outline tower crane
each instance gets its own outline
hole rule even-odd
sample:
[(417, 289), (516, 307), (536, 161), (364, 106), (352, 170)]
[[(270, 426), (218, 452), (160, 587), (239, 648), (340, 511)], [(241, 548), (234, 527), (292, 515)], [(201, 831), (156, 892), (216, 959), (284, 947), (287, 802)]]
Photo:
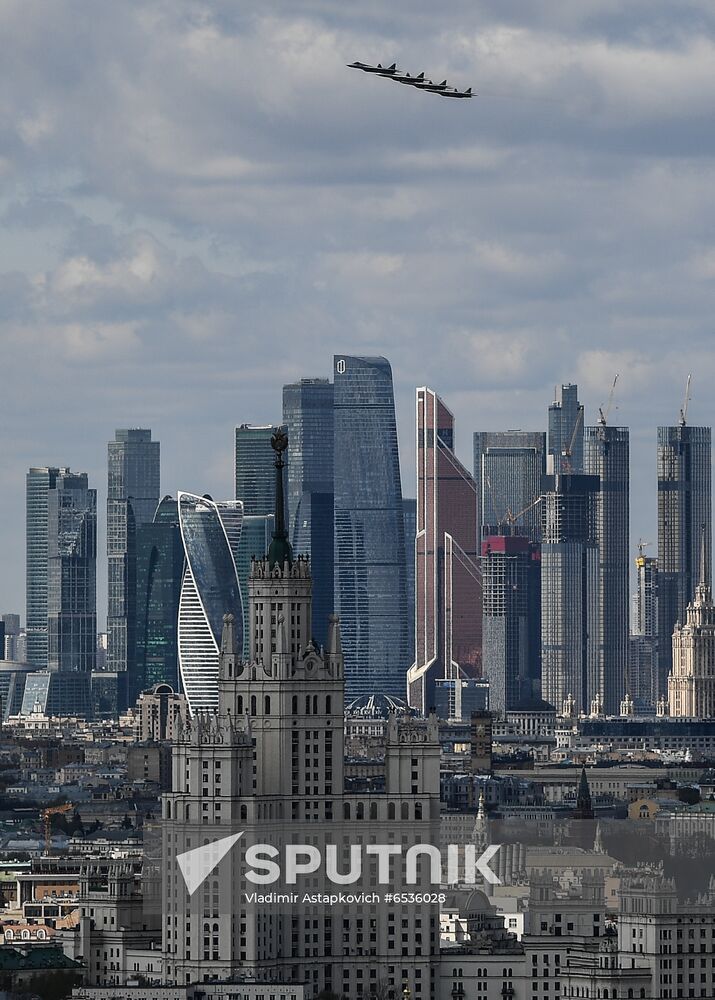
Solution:
[(599, 406), (599, 424), (606, 427), (608, 419), (612, 407), (615, 389), (620, 374), (616, 373), (611, 387), (605, 411), (605, 413), (603, 408)]
[(41, 814), (41, 818), (44, 822), (45, 844), (45, 850), (46, 854), (50, 854), (51, 850), (51, 839), (52, 817), (56, 815), (60, 815), (72, 811), (74, 807), (71, 803), (64, 803), (64, 804), (48, 807), (42, 810)]
[(543, 500), (542, 496), (539, 496), (521, 510), (514, 515), (509, 507), (500, 521), (499, 520), (499, 525), (508, 524), (511, 532), (513, 535), (513, 528), (518, 519), (538, 505)]
[(679, 421), (680, 426), (686, 426), (688, 405), (690, 400), (690, 391), (692, 376), (692, 374), (688, 374), (686, 384), (685, 394), (683, 406), (681, 407)]
[(568, 473), (572, 473), (571, 457), (579, 428), (583, 421), (584, 411), (582, 405), (578, 411), (571, 437), (568, 446), (562, 450), (562, 454), (564, 470)]

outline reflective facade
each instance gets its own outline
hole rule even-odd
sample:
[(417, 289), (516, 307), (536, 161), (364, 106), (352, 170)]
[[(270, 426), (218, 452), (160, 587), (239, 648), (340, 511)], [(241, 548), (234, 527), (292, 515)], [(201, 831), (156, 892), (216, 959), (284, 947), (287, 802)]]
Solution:
[(178, 689), (178, 611), (184, 567), (184, 552), (180, 530), (177, 500), (167, 495), (159, 503), (151, 524), (138, 526), (136, 533), (136, 681), (127, 698), (132, 705), (141, 691), (149, 689), (161, 682)]
[(335, 601), (341, 624), (348, 698), (380, 693), (403, 698), (410, 649), (401, 482), (391, 366), (385, 358), (338, 355), (334, 359), (334, 433)]
[(633, 630), (630, 640), (629, 679), (629, 692), (634, 702), (652, 710), (656, 706), (658, 687), (658, 565), (656, 557), (646, 557), (641, 549), (636, 560), (637, 591), (635, 597)]
[(672, 664), (672, 636), (676, 622), (685, 623), (687, 605), (692, 601), (698, 581), (702, 531), (705, 530), (705, 582), (710, 585), (712, 552), (711, 469), (711, 427), (680, 426), (658, 427), (657, 473), (658, 477), (658, 493), (659, 639), (658, 696), (667, 696), (667, 680)]
[(532, 704), (540, 695), (541, 665), (541, 547), (526, 537), (511, 535), (486, 536), (482, 543), (483, 615), (483, 673), (489, 684), (489, 705), (491, 710), (502, 714)]
[(416, 508), (416, 499), (408, 498), (403, 498), (403, 518), (405, 537), (405, 556), (407, 591), (408, 620), (410, 624), (410, 646), (409, 650), (411, 658), (414, 658), (415, 612), (415, 552), (417, 513)]
[(217, 684), (219, 651), (224, 614), (231, 614), (235, 617), (238, 647), (243, 644), (243, 607), (236, 563), (242, 526), (243, 514), (241, 501), (214, 502), (210, 497), (178, 492), (179, 521), (186, 562), (180, 596), (178, 633), (180, 678), (192, 714), (201, 709), (214, 709), (217, 705)]
[(618, 713), (627, 689), (629, 651), (629, 428), (598, 424), (585, 430), (584, 465), (586, 474), (598, 476), (600, 481), (596, 511), (596, 536), (599, 548), (600, 569), (599, 628), (600, 682), (604, 712), (613, 715)]
[(429, 388), (419, 388), (416, 395), (417, 459), (417, 513), (415, 555), (415, 660), (407, 675), (408, 699), (411, 706), (426, 715), (435, 704), (435, 687), (438, 680), (454, 680), (454, 718), (462, 719), (461, 680), (479, 677), (481, 669), (482, 582), (477, 549), (477, 491), (474, 479), (459, 461), (453, 451), (454, 418), (440, 398)]
[(556, 388), (555, 399), (548, 410), (548, 451), (547, 470), (548, 474), (573, 473), (583, 473), (583, 444), (584, 436), (583, 407), (578, 400), (578, 387), (574, 384), (565, 384)]
[(313, 620), (314, 636), (319, 645), (326, 641), (328, 619), (334, 608), (334, 533), (333, 498), (334, 386), (328, 379), (312, 378), (283, 386), (283, 421), (288, 437), (287, 468), (288, 533), (295, 555), (307, 555), (310, 559), (313, 584)]
[(561, 713), (565, 700), (572, 699), (577, 712), (591, 710), (591, 704), (601, 692), (599, 641), (600, 606), (600, 564), (596, 528), (596, 512), (599, 481), (596, 476), (562, 475), (544, 478), (542, 561), (542, 697)]
[(482, 537), (501, 533), (504, 526), (512, 527), (517, 534), (527, 536), (536, 543), (541, 538), (541, 513), (538, 505), (532, 506), (541, 493), (541, 481), (545, 471), (546, 436), (544, 432), (510, 430), (505, 431), (478, 431), (473, 434), (474, 474), (478, 492), (478, 523), (481, 527)]
[(160, 497), (160, 443), (151, 439), (151, 429), (117, 429), (114, 440), (108, 443), (107, 543), (108, 575), (107, 631), (108, 635), (107, 671), (127, 674), (128, 688), (136, 688), (136, 530), (141, 525), (151, 523)]
[(259, 516), (272, 514), (274, 509), (275, 487), (275, 474), (270, 443), (272, 435), (280, 428), (273, 425), (257, 425), (243, 424), (235, 428), (234, 447), (234, 465), (235, 499), (241, 501), (245, 516)]
[(68, 468), (48, 467), (29, 468), (26, 478), (26, 611), (27, 659), (30, 664), (42, 669), (47, 667), (47, 598), (48, 576), (48, 496), (50, 491), (55, 489), (58, 476), (69, 472)]

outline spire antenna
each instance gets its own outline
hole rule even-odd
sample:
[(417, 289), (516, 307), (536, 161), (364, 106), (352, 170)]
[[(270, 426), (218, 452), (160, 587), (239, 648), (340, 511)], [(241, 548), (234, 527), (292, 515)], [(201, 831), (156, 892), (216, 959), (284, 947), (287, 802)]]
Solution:
[(275, 509), (273, 539), (269, 548), (268, 557), (270, 567), (277, 565), (282, 568), (286, 561), (292, 566), (293, 560), (292, 548), (289, 542), (285, 524), (285, 510), (283, 470), (285, 466), (283, 455), (288, 445), (288, 436), (282, 428), (277, 428), (271, 438), (271, 446), (275, 453), (276, 484), (275, 489)]

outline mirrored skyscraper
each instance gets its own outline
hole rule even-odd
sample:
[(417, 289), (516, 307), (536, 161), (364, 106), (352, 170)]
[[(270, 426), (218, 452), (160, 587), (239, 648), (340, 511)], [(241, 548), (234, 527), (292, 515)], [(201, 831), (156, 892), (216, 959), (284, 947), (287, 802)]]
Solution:
[(542, 697), (561, 712), (567, 700), (572, 702), (577, 712), (591, 710), (592, 702), (601, 697), (599, 640), (600, 606), (600, 566), (596, 520), (599, 477), (582, 475), (545, 476), (542, 506), (543, 525), (542, 560)]
[(334, 482), (336, 610), (341, 620), (348, 697), (383, 693), (404, 698), (406, 670), (409, 666), (409, 635), (402, 496), (391, 365), (384, 357), (334, 356)]
[(687, 607), (694, 597), (699, 577), (701, 544), (704, 531), (705, 545), (705, 583), (710, 586), (712, 551), (711, 471), (711, 427), (690, 426), (682, 422), (676, 426), (659, 426), (657, 458), (658, 478), (658, 696), (667, 696), (667, 681), (672, 665), (672, 636), (676, 622), (685, 623)]
[(27, 658), (29, 663), (38, 668), (45, 669), (47, 665), (47, 634), (48, 540), (48, 493), (55, 489), (58, 476), (68, 473), (70, 469), (55, 467), (35, 467), (29, 469), (26, 478), (26, 608)]
[(473, 436), (474, 462), (474, 477), (477, 485), (478, 523), (481, 527), (482, 538), (508, 530), (528, 537), (534, 542), (539, 542), (541, 535), (541, 512), (536, 501), (541, 494), (541, 482), (545, 469), (546, 433), (515, 430), (502, 431), (476, 431)]
[(160, 494), (160, 443), (152, 440), (150, 429), (118, 429), (108, 447), (107, 540), (108, 578), (107, 630), (108, 634), (107, 669), (125, 675), (122, 701), (126, 697), (127, 687), (135, 687), (136, 657), (136, 531), (139, 525), (152, 523)]
[(177, 631), (179, 602), (184, 565), (184, 552), (180, 531), (177, 500), (167, 495), (159, 504), (151, 524), (139, 525), (136, 534), (136, 600), (137, 618), (136, 641), (136, 682), (129, 692), (129, 701), (132, 705), (140, 692), (160, 683), (166, 683), (178, 691), (178, 638)]
[(584, 408), (578, 399), (578, 387), (574, 384), (565, 384), (556, 388), (554, 402), (550, 405), (548, 415), (548, 453), (547, 470), (549, 474), (583, 473)]
[(415, 660), (407, 675), (409, 704), (424, 714), (436, 705), (435, 686), (437, 681), (451, 681), (454, 695), (449, 711), (450, 717), (462, 719), (462, 681), (477, 678), (481, 669), (482, 582), (477, 549), (477, 491), (474, 479), (454, 454), (454, 417), (435, 392), (427, 388), (418, 388), (416, 395), (417, 454), (417, 505), (415, 581)]
[(606, 714), (617, 715), (627, 687), (629, 651), (629, 428), (599, 424), (585, 428), (584, 467), (586, 474), (600, 477), (596, 513), (596, 536), (599, 548), (600, 571), (599, 626), (600, 686), (603, 708)]
[(237, 558), (244, 510), (240, 501), (214, 501), (209, 497), (179, 491), (178, 498), (179, 519), (186, 562), (180, 597), (178, 634), (181, 683), (192, 714), (201, 709), (214, 709), (217, 705), (218, 660), (224, 614), (234, 615), (237, 645), (241, 649), (243, 641), (243, 605), (237, 570)]
[(275, 475), (270, 444), (272, 436), (279, 428), (273, 425), (259, 425), (243, 424), (235, 428), (234, 443), (234, 461), (235, 499), (242, 501), (244, 516), (263, 516), (272, 514), (274, 509), (275, 483)]
[(288, 436), (287, 471), (288, 480), (287, 491), (289, 519), (289, 536), (295, 555), (306, 555), (310, 558), (313, 583), (313, 626), (315, 639), (320, 644), (326, 642), (328, 619), (334, 608), (334, 541), (333, 494), (334, 386), (327, 378), (308, 378), (283, 386), (283, 422)]

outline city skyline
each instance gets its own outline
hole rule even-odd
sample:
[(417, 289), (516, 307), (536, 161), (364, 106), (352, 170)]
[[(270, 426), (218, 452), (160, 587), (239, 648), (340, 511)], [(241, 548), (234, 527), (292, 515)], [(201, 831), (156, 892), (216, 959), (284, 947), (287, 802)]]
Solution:
[[(712, 337), (712, 148), (709, 120), (715, 20), (709, 4), (689, 1), (690, 18), (660, 7), (657, 28), (641, 3), (594, 13), (591, 4), (571, 4), (566, 17), (529, 4), (457, 3), (445, 18), (424, 1), (387, 13), (366, 2), (353, 11), (297, 2), (287, 12), (269, 1), (255, 18), (223, 10), (205, 11), (205, 25), (186, 15), (184, 0), (161, 10), (161, 32), (146, 32), (140, 10), (104, 10), (88, 27), (80, 66), (64, 0), (39, 14), (8, 4), (0, 24), (20, 45), (2, 69), (10, 114), (3, 111), (4, 159), (0, 262), (5, 306), (0, 331), (8, 370), (0, 460), (7, 476), (8, 526), (0, 529), (8, 571), (21, 590), (23, 477), (28, 466), (69, 464), (88, 471), (104, 508), (103, 442), (116, 426), (150, 426), (164, 445), (165, 488), (232, 496), (225, 450), (235, 424), (277, 420), (279, 399), (267, 399), (266, 384), (329, 374), (332, 353), (385, 354), (393, 364), (405, 483), (414, 475), (409, 419), (414, 388), (428, 380), (449, 401), (460, 429), (456, 450), (466, 465), (470, 430), (530, 427), (555, 383), (575, 381), (591, 421), (620, 371), (613, 423), (631, 426), (635, 509), (649, 513), (630, 533), (653, 540), (656, 520), (650, 501), (652, 428), (676, 422), (688, 371), (695, 371), (690, 418), (697, 425), (714, 421), (705, 386), (715, 371)], [(378, 82), (344, 67), (359, 56), (420, 68), (476, 88), (478, 100), (449, 102)], [(16, 606), (15, 586), (2, 579), (2, 605)], [(54, 404), (59, 384), (73, 385), (60, 408)], [(56, 73), (42, 56), (51, 37)], [(109, 78), (103, 71), (109, 52), (118, 69)], [(281, 341), (278, 379), (273, 345)], [(191, 66), (178, 54), (195, 52)], [(142, 137), (157, 135), (151, 151)]]

